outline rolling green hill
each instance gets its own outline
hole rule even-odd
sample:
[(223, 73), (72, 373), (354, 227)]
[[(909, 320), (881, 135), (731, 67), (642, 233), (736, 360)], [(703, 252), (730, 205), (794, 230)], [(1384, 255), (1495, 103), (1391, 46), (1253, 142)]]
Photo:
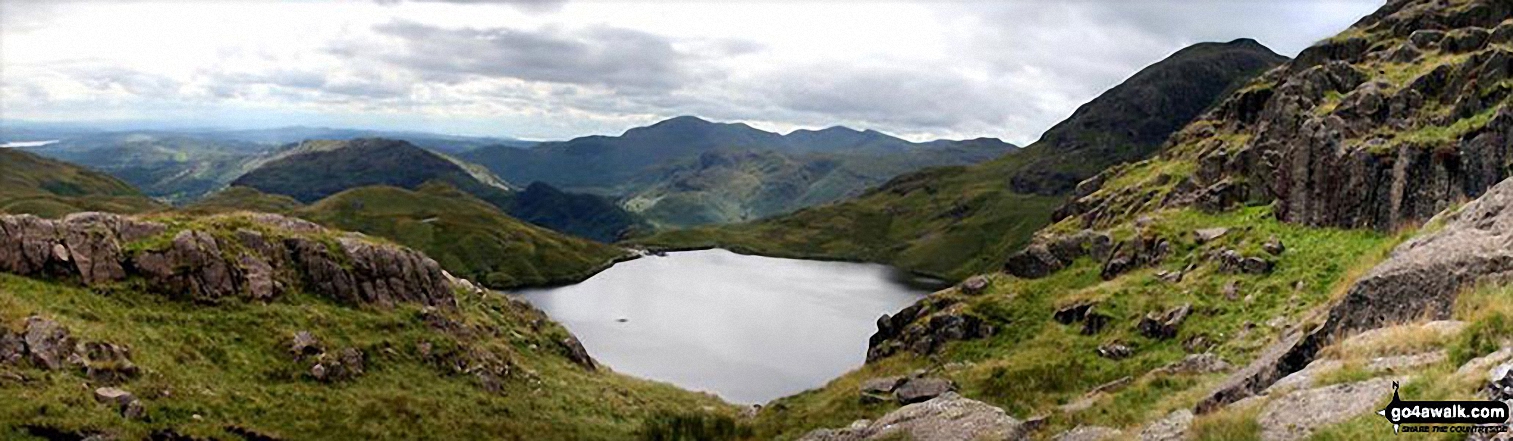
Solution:
[(181, 209), (185, 213), (206, 214), (245, 211), (280, 213), (295, 216), (333, 228), (364, 233), (425, 252), (453, 274), (499, 289), (572, 283), (583, 280), (617, 260), (629, 257), (629, 252), (620, 248), (561, 234), (511, 217), (492, 205), (445, 183), (434, 181), (420, 185), (414, 190), (388, 186), (367, 186), (348, 189), (305, 206), (287, 196), (266, 194), (249, 187), (231, 187)]
[(640, 228), (642, 221), (609, 201), (597, 196), (564, 193), (544, 184), (533, 185), (518, 191), (480, 167), (400, 141), (375, 138), (363, 138), (349, 141), (306, 141), (287, 149), (265, 163), (233, 181), (232, 185), (254, 188), (265, 193), (286, 195), (304, 203), (311, 203), (349, 189), (377, 185), (415, 189), (428, 182), (443, 182), (502, 209), (514, 217), (558, 231), (605, 242), (614, 241), (626, 232)]
[(18, 149), (0, 149), (0, 213), (20, 214), (25, 213), (48, 217), (57, 217), (76, 211), (103, 211), (121, 213), (136, 213), (163, 209), (164, 205), (146, 197), (130, 185), (110, 176), (71, 164), (45, 158)]
[(195, 200), (222, 187), (249, 169), (259, 157), (272, 150), (269, 146), (214, 138), (200, 134), (146, 131), (140, 132), (90, 134), (66, 137), (59, 142), (35, 150), (39, 154), (96, 169), (126, 181), (150, 196), (177, 204)]
[(512, 218), (490, 205), (450, 186), (431, 182), (413, 190), (382, 186), (359, 187), (336, 194), (296, 211), (303, 218), (336, 228), (382, 237), (425, 252), (453, 273), (497, 289), (570, 283), (580, 281), (630, 254), (623, 249), (556, 233)]
[(976, 165), (938, 168), (900, 176), (858, 197), (746, 224), (675, 231), (633, 241), (640, 244), (675, 248), (721, 246), (766, 255), (816, 257), (883, 262), (955, 280), (999, 267), (1006, 255), (1024, 245), (1035, 231), (1047, 223), (1071, 186), (1108, 166), (1152, 154), (1164, 138), (1252, 77), (1285, 60), (1251, 39), (1227, 43), (1207, 43), (1190, 46), (1147, 68), (1078, 109), (1072, 116), (1047, 132), (1038, 142), (1014, 154)]

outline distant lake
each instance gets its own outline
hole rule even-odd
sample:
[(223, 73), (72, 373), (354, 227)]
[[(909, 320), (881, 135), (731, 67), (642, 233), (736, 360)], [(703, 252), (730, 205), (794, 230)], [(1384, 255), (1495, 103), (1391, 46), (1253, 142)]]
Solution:
[(0, 143), (0, 148), (16, 148), (39, 147), (56, 143), (60, 140), (47, 140), (43, 141), (17, 141)]
[(548, 289), (525, 290), (519, 293), (578, 336), (594, 359), (618, 372), (671, 383), (687, 389), (712, 392), (731, 402), (756, 404), (817, 387), (864, 363), (868, 337), (876, 330), (876, 318), (903, 309), (931, 291), (930, 282), (914, 280), (895, 269), (883, 265), (784, 259), (742, 255), (724, 250), (704, 250), (652, 256), (621, 263), (580, 284)]

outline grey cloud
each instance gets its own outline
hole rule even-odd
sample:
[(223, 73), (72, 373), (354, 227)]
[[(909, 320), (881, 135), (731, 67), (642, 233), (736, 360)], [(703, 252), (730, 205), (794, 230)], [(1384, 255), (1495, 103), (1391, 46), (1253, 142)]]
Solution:
[[(567, 2), (567, 0), (407, 0), (414, 2), (427, 2), (442, 3), (465, 4), (501, 4), (513, 6), (523, 11), (535, 13), (539, 13), (554, 12), (560, 10)], [(400, 3), (406, 0), (375, 0), (376, 3), (387, 5)]]
[(687, 62), (691, 57), (675, 50), (667, 38), (643, 32), (616, 28), (600, 27), (577, 32), (548, 29), (534, 32), (511, 29), (448, 29), (411, 22), (391, 22), (374, 27), (378, 33), (400, 39), (403, 45), (399, 50), (384, 56), (387, 61), (422, 72), (430, 80), (454, 82), (467, 75), (514, 78), (531, 81), (640, 89), (668, 90), (676, 88), (688, 79)]

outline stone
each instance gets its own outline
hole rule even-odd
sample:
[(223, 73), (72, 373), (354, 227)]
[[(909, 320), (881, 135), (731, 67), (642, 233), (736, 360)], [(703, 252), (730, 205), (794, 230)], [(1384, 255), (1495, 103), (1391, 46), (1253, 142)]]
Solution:
[(1275, 236), (1271, 236), (1262, 246), (1263, 250), (1274, 256), (1279, 256), (1285, 252), (1286, 248), (1282, 241)]
[(950, 380), (932, 377), (907, 378), (894, 392), (899, 403), (906, 405), (926, 401), (955, 390), (955, 384)]
[(1191, 311), (1191, 304), (1185, 304), (1162, 313), (1149, 313), (1138, 322), (1137, 329), (1141, 334), (1149, 338), (1163, 340), (1175, 337), (1180, 327)]
[(1225, 284), (1222, 290), (1222, 294), (1226, 300), (1233, 301), (1238, 300), (1239, 285), (1237, 281), (1232, 280)]
[(9, 330), (5, 328), (4, 324), (0, 324), (0, 364), (13, 364), (22, 360), (26, 355), (26, 348), (22, 335), (9, 332)]
[(875, 420), (859, 420), (844, 428), (838, 429), (820, 429), (810, 432), (799, 439), (805, 441), (873, 441), (903, 439), (921, 441), (1000, 440), (1023, 439), (1028, 436), (1029, 430), (1023, 422), (1008, 415), (1001, 409), (978, 401), (965, 398), (953, 392), (947, 392), (938, 397), (923, 402), (906, 405)]
[(1053, 314), (1053, 319), (1059, 323), (1066, 325), (1082, 321), (1093, 307), (1096, 304), (1092, 302), (1079, 302), (1058, 308)]
[(1170, 375), (1193, 374), (1203, 374), (1228, 371), (1233, 367), (1213, 353), (1202, 353), (1200, 354), (1188, 354), (1184, 359), (1167, 365), (1152, 371), (1152, 373)]
[(909, 351), (919, 355), (930, 355), (937, 352), (950, 342), (985, 338), (994, 334), (996, 329), (978, 316), (965, 312), (964, 306), (956, 299), (944, 296), (933, 296), (921, 300), (891, 316), (885, 315), (878, 319), (878, 331), (870, 337), (866, 361), (871, 362), (904, 351)]
[(1262, 274), (1267, 274), (1271, 272), (1274, 265), (1271, 261), (1255, 257), (1247, 257), (1232, 249), (1227, 249), (1220, 252), (1218, 256), (1220, 263), (1219, 271), (1227, 273)]
[(990, 280), (985, 276), (981, 275), (977, 275), (968, 278), (959, 285), (959, 291), (968, 295), (977, 295), (982, 293), (990, 284)]
[(1117, 360), (1129, 357), (1133, 354), (1133, 349), (1123, 344), (1115, 342), (1116, 343), (1108, 343), (1101, 345), (1096, 351), (1099, 356), (1110, 359)]
[(175, 233), (165, 247), (124, 253), (124, 244), (167, 233), (166, 225), (113, 214), (87, 212), (71, 214), (58, 221), (27, 215), (0, 215), (0, 271), (26, 276), (76, 280), (89, 287), (139, 277), (151, 291), (189, 300), (211, 302), (237, 297), (266, 302), (281, 294), (287, 287), (296, 285), (313, 294), (357, 304), (391, 305), (403, 301), (435, 306), (453, 306), (453, 287), (459, 286), (446, 277), (438, 264), (417, 251), (392, 245), (376, 243), (354, 234), (337, 237), (337, 250), (327, 246), (328, 242), (306, 236), (336, 234), (306, 221), (269, 214), (243, 214), (244, 219), (289, 236), (273, 241), (262, 233), (242, 227), (230, 237), (220, 237), (207, 231), (186, 228)]
[(1198, 244), (1203, 244), (1214, 241), (1228, 233), (1229, 229), (1222, 227), (1215, 227), (1196, 230), (1194, 232), (1195, 239)]
[(1058, 258), (1043, 244), (1033, 244), (1009, 257), (1004, 267), (1005, 272), (1020, 278), (1031, 279), (1042, 278), (1062, 269), (1064, 266)]
[(1142, 441), (1181, 441), (1185, 438), (1194, 418), (1194, 413), (1184, 408), (1171, 413), (1162, 419), (1152, 423), (1141, 430), (1138, 438)]
[(294, 354), (298, 357), (317, 356), (325, 351), (318, 338), (308, 331), (298, 331), (292, 338), (290, 345), (290, 352)]
[(102, 342), (90, 342), (77, 345), (71, 360), (74, 364), (82, 366), (87, 377), (96, 383), (113, 384), (119, 384), (137, 377), (140, 373), (140, 369), (131, 361), (129, 349), (123, 346)]
[(1264, 407), (1257, 419), (1262, 429), (1261, 438), (1267, 441), (1287, 441), (1307, 438), (1317, 429), (1349, 420), (1357, 416), (1376, 412), (1378, 401), (1392, 392), (1393, 381), (1403, 381), (1403, 378), (1377, 378), (1354, 383), (1341, 384), (1298, 391), (1274, 398)]
[(860, 392), (864, 394), (891, 394), (901, 385), (906, 381), (907, 377), (901, 376), (889, 376), (885, 377), (873, 378), (865, 381), (860, 388)]
[(125, 417), (133, 419), (141, 419), (145, 414), (145, 409), (141, 401), (133, 394), (125, 390), (113, 387), (101, 387), (95, 389), (93, 394), (96, 401), (110, 405)]
[(1081, 335), (1094, 335), (1100, 333), (1113, 320), (1112, 316), (1095, 311), (1090, 310), (1083, 319), (1083, 327), (1081, 330)]
[(25, 321), (25, 328), (22, 337), (27, 349), (27, 354), (34, 365), (49, 370), (55, 370), (62, 369), (70, 356), (73, 352), (75, 344), (67, 329), (55, 321), (37, 316), (30, 316)]
[(576, 337), (570, 335), (561, 339), (558, 343), (564, 354), (569, 360), (587, 370), (592, 371), (596, 369), (596, 363), (581, 343)]
[(1052, 441), (1103, 441), (1117, 439), (1123, 435), (1122, 431), (1110, 427), (1079, 425), (1054, 437)]

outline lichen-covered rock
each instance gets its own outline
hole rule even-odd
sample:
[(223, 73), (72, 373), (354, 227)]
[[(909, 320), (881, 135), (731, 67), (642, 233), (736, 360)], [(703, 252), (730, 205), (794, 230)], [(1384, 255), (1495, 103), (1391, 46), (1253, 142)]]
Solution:
[(1169, 414), (1164, 418), (1152, 423), (1141, 430), (1138, 438), (1142, 441), (1179, 441), (1185, 439), (1187, 431), (1191, 426), (1195, 415), (1190, 410), (1182, 409)]
[(1357, 416), (1368, 414), (1377, 410), (1376, 403), (1384, 396), (1392, 391), (1392, 383), (1403, 379), (1383, 377), (1354, 383), (1340, 384), (1293, 392), (1272, 399), (1262, 411), (1257, 420), (1261, 427), (1261, 439), (1268, 441), (1288, 441), (1306, 438), (1319, 428), (1346, 421)]
[(870, 337), (867, 361), (872, 362), (906, 350), (919, 355), (935, 354), (949, 342), (984, 338), (993, 335), (996, 331), (993, 326), (977, 316), (966, 312), (964, 306), (949, 297), (933, 296), (921, 300), (891, 316), (885, 315), (878, 319), (878, 331)]
[[(170, 233), (166, 224), (103, 213), (76, 213), (55, 221), (28, 215), (0, 216), (0, 271), (29, 276), (75, 279), (88, 286), (119, 282), (130, 276), (140, 276), (152, 290), (205, 303), (238, 297), (261, 301), (271, 300), (293, 286), (353, 304), (392, 305), (405, 302), (446, 307), (454, 303), (452, 285), (437, 263), (414, 250), (370, 241), (352, 233), (328, 239), (337, 234), (306, 221), (269, 214), (242, 215), (262, 230), (240, 228), (224, 233), (192, 228), (178, 230), (158, 244), (126, 250), (128, 245)], [(282, 239), (268, 237), (263, 231), (275, 231)]]
[(564, 355), (571, 361), (586, 369), (591, 371), (596, 369), (596, 363), (581, 343), (576, 337), (570, 335), (563, 338), (558, 342), (563, 351)]
[(74, 353), (70, 358), (71, 363), (82, 367), (86, 376), (96, 383), (111, 384), (118, 384), (137, 377), (140, 373), (140, 369), (131, 361), (129, 349), (124, 346), (103, 342), (90, 342), (77, 345)]
[(986, 277), (981, 275), (977, 275), (968, 278), (959, 285), (958, 289), (962, 294), (973, 295), (981, 294), (989, 285), (991, 281)]
[(1161, 313), (1150, 312), (1138, 322), (1137, 329), (1141, 334), (1149, 338), (1163, 340), (1175, 337), (1180, 327), (1192, 310), (1191, 304), (1185, 304)]
[(32, 316), (25, 319), (25, 329), (22, 335), (22, 339), (26, 347), (27, 355), (34, 365), (49, 370), (56, 370), (64, 368), (75, 348), (74, 340), (67, 329), (55, 321), (37, 316)]
[(906, 405), (929, 400), (956, 389), (955, 383), (947, 379), (931, 377), (910, 377), (897, 387), (894, 393), (899, 403)]
[(1023, 439), (1029, 431), (1025, 423), (1008, 415), (1001, 409), (978, 401), (965, 398), (953, 392), (948, 392), (934, 399), (904, 406), (874, 421), (860, 420), (848, 427), (840, 429), (821, 429), (812, 431), (799, 439), (806, 441), (862, 441), (904, 439), (919, 441), (1003, 440)]

